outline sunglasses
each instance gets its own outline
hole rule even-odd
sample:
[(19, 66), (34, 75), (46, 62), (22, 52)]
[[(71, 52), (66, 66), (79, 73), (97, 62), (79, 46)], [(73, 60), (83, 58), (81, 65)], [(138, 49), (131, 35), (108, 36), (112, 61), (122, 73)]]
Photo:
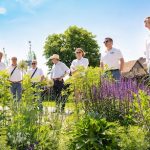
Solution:
[(37, 63), (32, 63), (32, 65), (35, 65)]
[(109, 40), (105, 41), (104, 40), (104, 44), (109, 42)]
[(76, 52), (76, 54), (80, 54), (82, 52)]

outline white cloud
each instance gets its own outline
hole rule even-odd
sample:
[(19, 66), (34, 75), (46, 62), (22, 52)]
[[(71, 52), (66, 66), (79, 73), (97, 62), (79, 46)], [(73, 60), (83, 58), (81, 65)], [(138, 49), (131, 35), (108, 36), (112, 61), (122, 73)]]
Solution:
[(7, 12), (6, 8), (2, 7), (0, 7), (0, 14), (5, 14)]
[(35, 9), (39, 7), (46, 1), (48, 0), (15, 0), (16, 2), (20, 4), (20, 5), (25, 11), (29, 13), (33, 14), (37, 11)]

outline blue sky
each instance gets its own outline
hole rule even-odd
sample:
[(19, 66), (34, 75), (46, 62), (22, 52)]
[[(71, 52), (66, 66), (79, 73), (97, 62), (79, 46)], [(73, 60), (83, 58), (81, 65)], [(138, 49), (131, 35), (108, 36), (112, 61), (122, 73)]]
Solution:
[(126, 61), (139, 58), (139, 57), (144, 56), (145, 44), (145, 39), (147, 35), (147, 31), (144, 27), (144, 18), (150, 15), (150, 0), (0, 0), (0, 49), (5, 48), (7, 53), (9, 57), (16, 56), (20, 59), (26, 59), (27, 54), (28, 50), (28, 41), (31, 40), (32, 42), (32, 49), (36, 52), (39, 63), (39, 66), (43, 68), (46, 73), (47, 68), (44, 64), (46, 61), (44, 57), (42, 56), (43, 52), (44, 41), (49, 34), (56, 33), (60, 33), (67, 29), (70, 25), (76, 25), (84, 28), (92, 32), (97, 36), (96, 38), (101, 48), (101, 52), (104, 52), (103, 39), (109, 36), (114, 39), (114, 47), (118, 48), (122, 51)]

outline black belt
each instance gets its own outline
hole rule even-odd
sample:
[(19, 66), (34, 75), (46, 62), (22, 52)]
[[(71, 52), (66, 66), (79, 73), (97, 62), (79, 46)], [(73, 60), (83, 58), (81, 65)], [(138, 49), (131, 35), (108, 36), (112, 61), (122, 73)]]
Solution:
[(119, 69), (111, 69), (113, 70), (108, 70), (111, 71), (119, 71)]
[(121, 71), (118, 69), (113, 69), (111, 70), (106, 70), (105, 73), (110, 73), (111, 72), (112, 73), (114, 71)]
[[(55, 78), (52, 80), (57, 81), (61, 79), (62, 78)], [(60, 80), (63, 81), (63, 80), (64, 79)]]
[(21, 83), (21, 81), (9, 81), (12, 83)]

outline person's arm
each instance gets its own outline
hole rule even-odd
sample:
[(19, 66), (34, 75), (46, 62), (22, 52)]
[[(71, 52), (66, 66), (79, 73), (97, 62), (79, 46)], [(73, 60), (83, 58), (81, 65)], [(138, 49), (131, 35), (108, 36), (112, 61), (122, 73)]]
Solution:
[(100, 67), (103, 71), (104, 70), (104, 66), (103, 62), (100, 62)]
[(124, 63), (124, 58), (120, 58), (120, 71), (123, 71)]
[(144, 54), (145, 54), (147, 61), (148, 62), (149, 62), (150, 56), (150, 41), (149, 44), (146, 40), (146, 49)]
[(103, 64), (104, 58), (102, 54), (100, 56), (100, 67), (103, 71), (104, 69), (104, 62)]
[(41, 81), (43, 81), (45, 77), (44, 76), (43, 70), (41, 68), (41, 74), (40, 72), (41, 77)]
[(118, 61), (120, 61), (120, 69), (119, 67), (121, 73), (123, 70), (124, 64), (124, 60), (122, 52), (119, 50), (118, 51)]
[(53, 79), (53, 65), (50, 71), (50, 78)]
[(64, 64), (64, 69), (65, 75), (63, 76), (68, 75), (70, 74), (70, 69)]
[(72, 61), (70, 68), (70, 70), (72, 73), (76, 71), (76, 69), (74, 65), (74, 61)]
[(87, 68), (89, 65), (89, 60), (87, 58), (85, 66)]
[(62, 62), (61, 67), (64, 72), (64, 75), (59, 78), (59, 81), (62, 81), (64, 77), (68, 74), (69, 76), (70, 72), (70, 69), (63, 63)]
[(41, 77), (41, 81), (43, 81), (45, 77), (44, 76), (43, 74)]

